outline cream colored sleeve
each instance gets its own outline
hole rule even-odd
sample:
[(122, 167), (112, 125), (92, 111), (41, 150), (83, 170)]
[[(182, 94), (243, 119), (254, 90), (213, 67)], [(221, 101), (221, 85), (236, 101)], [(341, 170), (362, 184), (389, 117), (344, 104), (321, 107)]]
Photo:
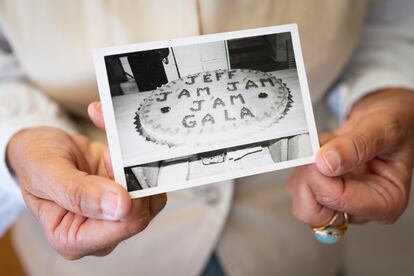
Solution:
[(364, 27), (361, 34), (360, 44), (352, 58), (342, 79), (339, 83), (335, 90), (337, 94), (332, 97), (331, 106), (338, 111), (341, 118), (346, 118), (353, 104), (367, 94), (386, 88), (404, 88), (414, 91), (414, 1), (410, 0), (376, 0), (370, 2), (369, 10)]
[(50, 100), (33, 86), (25, 80), (23, 75), (20, 71), (12, 54), (0, 49), (0, 236), (16, 218), (24, 208), (24, 204), (17, 181), (10, 171), (6, 163), (6, 148), (11, 137), (20, 130), (37, 126), (54, 126), (69, 131), (75, 131), (74, 127), (65, 116), (57, 104)]

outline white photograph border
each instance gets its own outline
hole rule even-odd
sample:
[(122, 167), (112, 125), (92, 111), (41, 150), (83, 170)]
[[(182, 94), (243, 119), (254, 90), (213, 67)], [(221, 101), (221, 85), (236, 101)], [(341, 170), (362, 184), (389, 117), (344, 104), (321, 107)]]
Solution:
[[(215, 175), (210, 177), (185, 181), (185, 183), (172, 183), (168, 186), (162, 186), (130, 192), (131, 198), (136, 198), (186, 188), (257, 174), (313, 163), (315, 160), (315, 155), (319, 148), (319, 144), (310, 96), (306, 74), (300, 42), (297, 24), (282, 25), (238, 31), (181, 38), (168, 40), (125, 45), (107, 48), (93, 49), (93, 57), (96, 73), (98, 86), (104, 117), (107, 135), (108, 145), (111, 157), (115, 181), (127, 189), (126, 180), (124, 170), (124, 163), (122, 159), (120, 142), (116, 124), (115, 115), (107, 74), (105, 62), (105, 57), (111, 55), (122, 54), (153, 49), (197, 44), (241, 38), (289, 32), (291, 35), (296, 65), (309, 133), (313, 156), (306, 157), (285, 161), (262, 167), (243, 170), (241, 173), (232, 171), (224, 174)], [(188, 153), (176, 156), (186, 156)]]

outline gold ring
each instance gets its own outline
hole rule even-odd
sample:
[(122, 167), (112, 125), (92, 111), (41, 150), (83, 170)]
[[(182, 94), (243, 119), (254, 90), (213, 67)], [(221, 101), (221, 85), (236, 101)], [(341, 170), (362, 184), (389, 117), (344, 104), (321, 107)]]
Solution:
[[(315, 238), (322, 243), (327, 244), (333, 244), (339, 241), (344, 234), (346, 233), (348, 226), (348, 214), (346, 213), (342, 213), (335, 211), (335, 212), (329, 221), (325, 224), (321, 226), (312, 228)], [(343, 223), (339, 225), (335, 225), (335, 223), (340, 215), (344, 216), (343, 217)]]

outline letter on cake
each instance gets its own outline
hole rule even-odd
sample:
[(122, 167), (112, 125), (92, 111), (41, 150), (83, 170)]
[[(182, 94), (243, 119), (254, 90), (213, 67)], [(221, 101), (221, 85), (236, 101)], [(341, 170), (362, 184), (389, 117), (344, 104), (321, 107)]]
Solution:
[(243, 119), (244, 119), (245, 116), (249, 116), (253, 118), (256, 117), (253, 114), (248, 108), (244, 107), (243, 107), (240, 112), (240, 118)]
[(156, 100), (158, 102), (162, 102), (167, 100), (168, 93), (169, 94), (173, 93), (170, 91), (166, 92), (161, 92), (159, 93), (161, 97), (157, 97)]
[(202, 124), (203, 126), (208, 122), (212, 123), (210, 124), (215, 124), (215, 122), (214, 118), (211, 114), (207, 113), (203, 118), (202, 120)]
[(260, 79), (260, 80), (262, 87), (263, 87), (267, 86), (264, 84), (267, 82), (269, 82), (271, 86), (274, 86), (273, 80), (270, 78), (266, 78), (264, 79)]
[(236, 91), (237, 89), (236, 83), (237, 84), (240, 82), (236, 81), (234, 82), (230, 82), (226, 85), (228, 85), (227, 88), (228, 91)]
[(183, 118), (182, 122), (183, 126), (187, 128), (194, 128), (197, 124), (195, 120), (189, 120), (190, 118), (194, 118), (194, 115), (187, 115)]
[(225, 118), (226, 121), (232, 121), (237, 119), (234, 117), (229, 117), (228, 110), (224, 110)]
[(186, 97), (190, 98), (190, 92), (186, 89), (181, 89), (183, 90), (179, 93), (178, 98), (179, 99), (183, 96), (188, 96)]
[(217, 71), (216, 73), (216, 77), (217, 81), (219, 81), (224, 73), (223, 71)]
[(213, 108), (215, 108), (219, 105), (220, 105), (224, 107), (225, 105), (224, 101), (222, 99), (218, 98), (217, 97), (214, 101), (213, 106)]
[(228, 78), (231, 79), (233, 78), (231, 77), (233, 77), (235, 72), (237, 71), (235, 70), (229, 70), (228, 73)]
[(246, 83), (245, 89), (248, 90), (250, 88), (255, 87), (253, 88), (258, 88), (257, 84), (253, 81), (252, 80), (248, 80)]
[(212, 82), (211, 75), (210, 73), (207, 73), (203, 75), (203, 79), (205, 83), (210, 82)]
[(201, 109), (201, 105), (203, 101), (204, 103), (204, 100), (197, 100), (192, 102), (195, 104), (195, 107), (191, 107), (190, 110), (193, 111), (200, 111)]
[(243, 105), (244, 103), (245, 105), (245, 101), (242, 95), (240, 94), (236, 95), (231, 95), (230, 97), (230, 101), (233, 106), (234, 104), (235, 99), (239, 99)]
[(209, 87), (206, 87), (202, 88), (197, 88), (197, 96), (200, 96), (201, 92), (200, 94), (201, 91), (206, 91), (207, 95), (210, 95), (210, 89)]
[(194, 84), (195, 82), (195, 78), (199, 77), (197, 76), (199, 75), (190, 75), (188, 76), (187, 77), (187, 81), (185, 83), (189, 85)]

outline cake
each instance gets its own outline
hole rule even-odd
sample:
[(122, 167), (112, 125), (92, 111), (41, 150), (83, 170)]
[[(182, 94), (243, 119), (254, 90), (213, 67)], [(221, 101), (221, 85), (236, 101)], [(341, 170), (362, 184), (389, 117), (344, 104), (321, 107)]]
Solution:
[(245, 69), (236, 69), (232, 70), (219, 70), (204, 72), (186, 76), (168, 83), (153, 91), (141, 104), (134, 119), (137, 130), (148, 140), (173, 147), (183, 145), (193, 146), (204, 145), (212, 145), (223, 142), (236, 141), (247, 137), (265, 129), (277, 123), (287, 113), (290, 97), (289, 90), (281, 80), (265, 72)]

